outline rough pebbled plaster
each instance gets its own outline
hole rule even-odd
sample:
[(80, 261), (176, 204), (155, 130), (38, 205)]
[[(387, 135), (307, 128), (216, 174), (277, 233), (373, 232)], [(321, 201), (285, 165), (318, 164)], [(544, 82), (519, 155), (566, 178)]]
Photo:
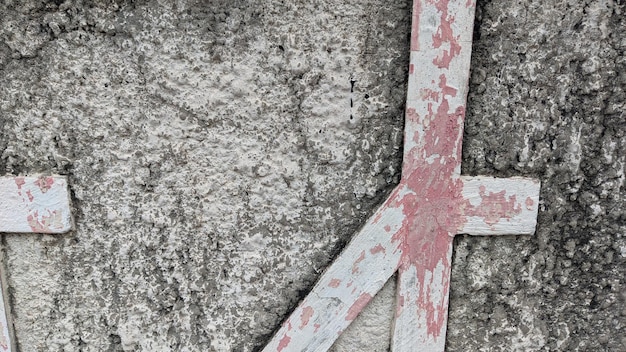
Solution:
[[(399, 179), (411, 1), (178, 1), (6, 1), (0, 8), (0, 168), (8, 174), (59, 173), (69, 175), (77, 230), (66, 236), (4, 235), (3, 241), (18, 343), (21, 351), (251, 351), (261, 346), (315, 281), (317, 276)], [(623, 269), (626, 256), (624, 205), (626, 46), (622, 33), (626, 8), (622, 1), (491, 1), (478, 1), (468, 114), (465, 127), (463, 172), (467, 175), (532, 176), (543, 180), (538, 235), (526, 238), (456, 238), (453, 266), (447, 351), (624, 350), (625, 301)], [(393, 285), (387, 286), (333, 348), (337, 351), (387, 351)]]

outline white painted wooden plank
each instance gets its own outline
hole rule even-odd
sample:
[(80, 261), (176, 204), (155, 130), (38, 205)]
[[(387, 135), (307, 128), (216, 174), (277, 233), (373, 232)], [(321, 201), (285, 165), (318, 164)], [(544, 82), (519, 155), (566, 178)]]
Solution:
[(308, 351), (326, 351), (349, 324), (355, 319), (358, 314), (397, 269), (401, 254), (394, 236), (402, 226), (404, 216), (402, 210), (395, 202), (404, 191), (398, 187), (387, 202), (370, 218), (361, 231), (357, 234), (331, 266), (326, 270), (314, 288), (285, 322), (263, 351), (293, 352)]
[(31, 177), (9, 176), (0, 178), (0, 232), (19, 233), (46, 233), (51, 234), (68, 232), (72, 226), (68, 186), (66, 178), (62, 176), (49, 176)]
[[(471, 55), (471, 45), (475, 7), (471, 1), (463, 0), (440, 1), (413, 0), (413, 21), (408, 82), (404, 138), (404, 152), (403, 177), (407, 176), (421, 165), (419, 159), (433, 163), (436, 156), (440, 162), (451, 162), (455, 164), (454, 172), (460, 176), (461, 146)], [(445, 150), (450, 154), (438, 155), (435, 150), (442, 148), (444, 143), (454, 144), (451, 150)], [(426, 148), (430, 145), (440, 144), (439, 148)], [(435, 140), (439, 132), (446, 133)]]
[(463, 186), (462, 195), (466, 203), (461, 209), (466, 220), (458, 232), (473, 235), (512, 235), (533, 234), (536, 228), (539, 200), (540, 182), (534, 179), (517, 177), (502, 179), (490, 177), (470, 177), (462, 176)]
[(396, 298), (396, 308), (391, 345), (391, 351), (444, 351), (446, 335), (450, 279), (450, 266), (452, 254), (452, 236), (450, 240), (445, 257), (439, 261), (433, 270), (425, 270), (422, 279), (420, 275), (420, 269), (413, 263), (407, 268), (399, 271)]

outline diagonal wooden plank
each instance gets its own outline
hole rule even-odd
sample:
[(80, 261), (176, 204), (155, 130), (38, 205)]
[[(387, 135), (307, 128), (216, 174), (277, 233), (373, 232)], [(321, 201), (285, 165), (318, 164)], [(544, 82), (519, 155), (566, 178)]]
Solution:
[[(398, 199), (403, 190), (396, 189), (387, 203), (380, 208), (346, 247), (342, 253), (324, 273), (309, 295), (301, 303), (286, 321), (263, 351), (326, 351), (339, 335), (356, 317), (361, 310), (380, 289), (396, 270), (401, 256), (401, 252), (391, 234), (398, 231), (404, 218), (401, 207), (394, 207), (394, 200)], [(386, 232), (388, 236), (379, 236)]]

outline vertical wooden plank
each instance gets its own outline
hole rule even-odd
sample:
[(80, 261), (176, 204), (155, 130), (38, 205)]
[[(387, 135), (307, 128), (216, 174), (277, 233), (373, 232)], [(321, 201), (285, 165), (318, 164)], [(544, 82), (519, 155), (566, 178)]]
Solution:
[(443, 351), (445, 346), (453, 235), (463, 221), (459, 214), (461, 205), (457, 201), (462, 190), (460, 179), (461, 149), (471, 54), (471, 43), (475, 6), (466, 0), (414, 0), (405, 132), (403, 179), (418, 195), (420, 210), (416, 214), (406, 239), (409, 261), (403, 261), (399, 268), (396, 309), (391, 347), (394, 352), (415, 351)]
[[(407, 95), (404, 141), (403, 177), (408, 176), (420, 166), (422, 159), (433, 164), (436, 157), (439, 161), (454, 163), (454, 173), (460, 176), (461, 145), (469, 78), (469, 68), (471, 56), (471, 45), (475, 7), (471, 2), (464, 0), (414, 0), (413, 11), (413, 21)], [(429, 154), (427, 149), (442, 149), (434, 147), (446, 143), (454, 143), (450, 155)], [(442, 135), (435, 141), (438, 132), (445, 132), (445, 141)], [(456, 126), (446, 126), (449, 122)], [(447, 116), (451, 120), (445, 122)], [(439, 131), (442, 127), (446, 131)]]
[(445, 259), (439, 261), (434, 270), (426, 272), (421, 280), (419, 273), (421, 268), (415, 267), (420, 263), (412, 263), (406, 268), (399, 271), (396, 299), (396, 313), (394, 321), (393, 334), (391, 345), (392, 351), (444, 351), (447, 326), (447, 309), (448, 305), (451, 267), (446, 263), (451, 263), (453, 239), (450, 235)]

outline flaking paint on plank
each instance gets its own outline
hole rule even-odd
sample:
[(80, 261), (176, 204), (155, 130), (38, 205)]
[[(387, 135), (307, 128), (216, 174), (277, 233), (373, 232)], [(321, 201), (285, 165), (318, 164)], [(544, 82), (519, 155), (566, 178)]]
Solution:
[(40, 176), (36, 177), (9, 176), (0, 178), (0, 232), (9, 233), (38, 233), (55, 234), (67, 232), (71, 229), (72, 225), (67, 179), (62, 176)]
[(478, 235), (505, 234), (533, 234), (535, 229), (539, 192), (539, 181), (523, 178), (497, 179), (490, 177), (464, 177), (460, 175), (461, 150), (471, 51), (471, 41), (475, 3), (464, 0), (416, 0), (414, 4), (406, 114), (402, 180), (387, 200), (324, 273), (317, 284), (269, 343), (263, 351), (326, 351), (397, 269), (398, 275), (397, 304), (391, 345), (393, 351), (443, 351), (445, 347), (453, 236), (459, 233)]

